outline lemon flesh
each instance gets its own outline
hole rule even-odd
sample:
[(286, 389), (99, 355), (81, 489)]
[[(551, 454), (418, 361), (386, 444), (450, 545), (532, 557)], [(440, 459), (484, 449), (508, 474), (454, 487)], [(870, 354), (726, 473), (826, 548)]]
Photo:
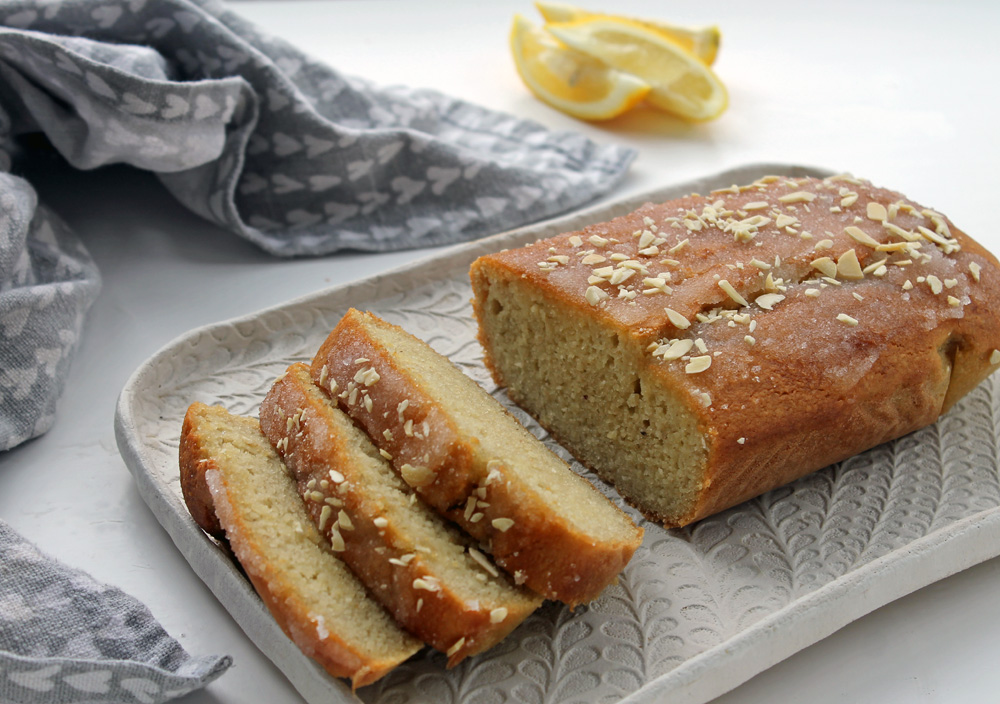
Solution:
[(561, 44), (545, 31), (537, 27), (520, 15), (516, 15), (510, 37), (511, 49), (518, 73), (528, 87), (540, 100), (565, 113), (584, 120), (604, 120), (613, 118), (632, 108), (650, 92), (650, 86), (640, 78), (620, 72), (587, 54), (576, 51)]
[(728, 107), (728, 94), (725, 87), (712, 70), (674, 42), (646, 27), (631, 21), (608, 17), (593, 17), (566, 23), (553, 23), (546, 26), (549, 32), (569, 47), (589, 55), (622, 72), (639, 77), (653, 87), (645, 99), (653, 106), (693, 121), (709, 120), (719, 116)]
[(712, 65), (716, 60), (721, 41), (721, 32), (717, 26), (695, 27), (685, 27), (664, 22), (631, 18), (604, 13), (594, 13), (562, 2), (547, 2), (539, 0), (535, 5), (545, 20), (550, 23), (559, 23), (574, 22), (582, 19), (603, 18), (628, 21), (645, 27), (676, 43), (707, 65)]

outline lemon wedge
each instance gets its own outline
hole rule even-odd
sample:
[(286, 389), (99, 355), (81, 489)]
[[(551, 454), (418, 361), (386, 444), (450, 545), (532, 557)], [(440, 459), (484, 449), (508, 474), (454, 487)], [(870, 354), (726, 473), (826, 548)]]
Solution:
[(527, 86), (540, 100), (565, 113), (584, 120), (606, 120), (621, 114), (635, 106), (650, 92), (650, 86), (640, 78), (619, 72), (587, 54), (568, 48), (520, 15), (516, 15), (510, 37), (510, 43), (517, 71)]
[(691, 28), (658, 21), (630, 18), (603, 13), (594, 13), (562, 2), (546, 2), (540, 0), (534, 4), (545, 20), (551, 23), (563, 23), (598, 17), (604, 17), (619, 20), (626, 20), (645, 27), (677, 43), (707, 65), (711, 65), (715, 62), (721, 41), (721, 32), (717, 26)]
[(567, 46), (589, 55), (603, 62), (609, 67), (637, 77), (648, 83), (652, 88), (645, 100), (653, 106), (693, 121), (702, 121), (716, 118), (728, 107), (728, 94), (723, 84), (711, 69), (677, 44), (650, 28), (628, 20), (610, 17), (598, 16), (565, 23), (553, 23), (545, 26), (548, 31)]

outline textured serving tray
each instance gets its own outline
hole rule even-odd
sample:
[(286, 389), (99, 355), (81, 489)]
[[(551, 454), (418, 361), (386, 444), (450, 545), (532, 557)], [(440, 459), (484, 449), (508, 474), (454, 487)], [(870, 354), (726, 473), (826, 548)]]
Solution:
[[(441, 655), (424, 650), (385, 679), (356, 693), (364, 702), (500, 703), (612, 702), (703, 703), (876, 608), (939, 579), (1000, 554), (1000, 472), (998, 468), (998, 388), (992, 377), (933, 426), (869, 451), (685, 529), (667, 531), (627, 509), (646, 529), (646, 538), (618, 582), (593, 603), (572, 613), (558, 604), (548, 603), (498, 646), (447, 671)], [(468, 266), (478, 255), (574, 229), (632, 210), (640, 204), (747, 182), (765, 174), (824, 175), (828, 172), (786, 165), (751, 165), (446, 250), (406, 268), (314, 294), (247, 317), (195, 330), (167, 345), (134, 373), (120, 395), (116, 418), (118, 445), (142, 496), (190, 564), (254, 642), (280, 668), (309, 703), (355, 701), (346, 684), (327, 675), (283, 636), (224, 546), (211, 541), (190, 518), (181, 498), (176, 459), (181, 418), (191, 401), (220, 403), (236, 413), (253, 415), (273, 379), (291, 362), (308, 359), (349, 306), (369, 309), (428, 341), (491, 392), (563, 458), (571, 458), (496, 388), (482, 364), (469, 302)], [(614, 500), (621, 500), (591, 475), (587, 475)]]

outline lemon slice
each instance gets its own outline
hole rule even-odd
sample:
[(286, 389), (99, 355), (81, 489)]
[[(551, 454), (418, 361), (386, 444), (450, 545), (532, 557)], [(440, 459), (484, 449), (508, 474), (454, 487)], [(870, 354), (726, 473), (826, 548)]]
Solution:
[(511, 49), (518, 72), (529, 89), (540, 99), (555, 108), (577, 118), (588, 120), (606, 120), (625, 112), (642, 100), (650, 91), (650, 86), (639, 78), (619, 72), (590, 56), (568, 48), (561, 44), (545, 31), (537, 27), (520, 15), (516, 15), (510, 37)]
[(664, 22), (629, 18), (603, 13), (593, 13), (565, 3), (537, 1), (535, 5), (546, 21), (552, 23), (562, 23), (599, 17), (630, 21), (652, 30), (679, 44), (708, 66), (712, 65), (716, 60), (721, 40), (721, 32), (717, 26), (711, 26), (692, 28), (675, 25)]
[(608, 17), (592, 17), (568, 23), (555, 23), (545, 26), (549, 32), (569, 47), (590, 55), (615, 69), (638, 77), (651, 85), (652, 89), (646, 97), (648, 104), (690, 120), (701, 121), (716, 118), (728, 107), (728, 95), (724, 85), (708, 67), (674, 42), (646, 27), (628, 20)]

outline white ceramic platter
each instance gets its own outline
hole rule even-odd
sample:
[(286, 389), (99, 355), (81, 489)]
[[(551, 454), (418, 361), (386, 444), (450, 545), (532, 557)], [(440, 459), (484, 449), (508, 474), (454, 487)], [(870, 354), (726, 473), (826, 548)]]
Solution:
[[(617, 583), (593, 603), (572, 613), (560, 605), (547, 604), (497, 647), (448, 671), (441, 656), (425, 650), (377, 684), (356, 693), (364, 702), (500, 703), (614, 702), (703, 703), (876, 608), (943, 577), (1000, 554), (1000, 472), (998, 468), (998, 393), (991, 377), (935, 425), (865, 453), (685, 529), (668, 531), (644, 521), (646, 539)], [(166, 346), (133, 374), (121, 394), (116, 417), (117, 442), (145, 500), (193, 568), (250, 637), (310, 703), (354, 701), (347, 685), (326, 675), (282, 634), (225, 547), (210, 540), (191, 519), (181, 499), (177, 466), (178, 436), (184, 411), (191, 402), (220, 403), (236, 413), (254, 415), (271, 381), (293, 361), (308, 360), (348, 307), (367, 308), (424, 339), (488, 389), (565, 459), (569, 455), (498, 391), (482, 365), (470, 308), (469, 263), (481, 254), (571, 230), (630, 211), (641, 204), (750, 181), (762, 175), (827, 175), (816, 169), (772, 164), (752, 165), (442, 251), (403, 269), (321, 292), (247, 317), (195, 330)]]

